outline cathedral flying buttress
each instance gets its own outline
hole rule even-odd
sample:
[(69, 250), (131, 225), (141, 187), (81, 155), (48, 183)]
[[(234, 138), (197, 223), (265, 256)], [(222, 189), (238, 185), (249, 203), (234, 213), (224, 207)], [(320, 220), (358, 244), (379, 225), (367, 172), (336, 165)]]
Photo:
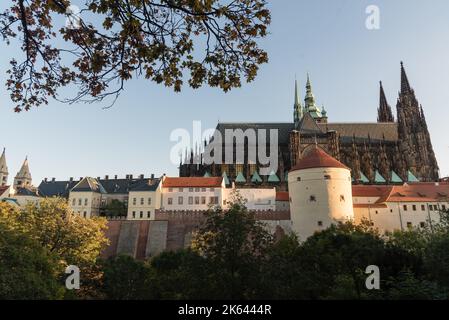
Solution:
[(317, 145), (351, 169), (353, 184), (390, 184), (423, 181), (439, 181), (439, 171), (423, 109), (419, 103), (409, 82), (403, 63), (401, 61), (401, 85), (396, 106), (396, 120), (386, 97), (382, 83), (380, 82), (379, 104), (377, 122), (369, 123), (329, 123), (327, 111), (316, 104), (309, 75), (307, 75), (306, 94), (302, 104), (296, 80), (293, 109), (293, 123), (218, 123), (216, 130), (223, 134), (226, 130), (271, 129), (278, 129), (278, 170), (266, 176), (259, 175), (261, 165), (257, 163), (249, 163), (245, 155), (245, 163), (226, 164), (218, 163), (208, 164), (193, 162), (195, 158), (201, 159), (202, 155), (192, 154), (180, 164), (180, 176), (225, 176), (227, 181), (242, 185), (273, 185), (282, 191), (287, 188), (287, 173), (301, 159), (304, 149), (313, 144)]

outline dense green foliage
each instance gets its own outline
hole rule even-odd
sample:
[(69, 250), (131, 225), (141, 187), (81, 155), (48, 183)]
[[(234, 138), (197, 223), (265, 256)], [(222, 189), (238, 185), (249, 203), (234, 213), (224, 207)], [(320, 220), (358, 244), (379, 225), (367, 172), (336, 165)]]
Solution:
[(64, 290), (61, 284), (57, 281), (58, 265), (57, 260), (46, 250), (37, 243), (21, 232), (12, 230), (0, 222), (0, 299), (57, 299), (63, 297)]
[[(5, 205), (0, 206), (0, 297), (9, 299), (28, 298), (58, 299), (63, 298), (134, 299), (322, 299), (449, 299), (449, 213), (441, 213), (441, 222), (428, 228), (381, 235), (367, 223), (356, 225), (350, 223), (335, 225), (301, 242), (293, 235), (288, 235), (277, 241), (257, 219), (246, 208), (242, 199), (237, 196), (226, 210), (212, 209), (207, 213), (205, 222), (193, 235), (191, 248), (170, 252), (164, 252), (145, 261), (139, 261), (127, 256), (120, 256), (104, 261), (98, 261), (99, 250), (98, 244), (104, 241), (97, 233), (104, 228), (100, 220), (88, 226), (86, 221), (59, 223), (59, 218), (52, 218), (68, 211), (63, 202), (55, 201), (21, 210)], [(65, 290), (63, 284), (63, 269), (70, 260), (84, 265), (81, 290), (75, 293)], [(366, 286), (367, 277), (366, 268), (371, 265), (378, 266), (380, 271), (380, 290), (368, 290)], [(84, 234), (87, 238), (91, 235), (98, 235), (90, 241), (78, 239)], [(74, 230), (69, 226), (76, 222), (81, 230)], [(64, 246), (56, 245), (61, 240)]]
[[(266, 229), (247, 211), (240, 198), (225, 211), (218, 209), (209, 212), (205, 223), (194, 236), (191, 248), (173, 252), (165, 252), (145, 262), (138, 262), (130, 258), (120, 258), (109, 261), (104, 272), (111, 276), (103, 289), (108, 293), (108, 298), (123, 299), (124, 282), (133, 287), (126, 289), (132, 293), (143, 292), (132, 298), (171, 299), (395, 299), (449, 299), (449, 250), (449, 225), (444, 222), (448, 214), (442, 212), (442, 222), (431, 229), (410, 230), (382, 236), (367, 223), (356, 225), (349, 223), (337, 225), (314, 235), (301, 244), (294, 235), (287, 236), (276, 242)], [(368, 276), (365, 269), (371, 265), (379, 266), (380, 273), (380, 290), (367, 290), (365, 282)], [(136, 278), (136, 274), (143, 275), (139, 282)], [(130, 270), (140, 270), (129, 275)]]
[[(75, 214), (71, 211), (65, 199), (56, 198), (43, 200), (38, 204), (31, 203), (22, 209), (0, 202), (0, 298), (11, 299), (49, 299), (70, 298), (90, 296), (97, 294), (98, 280), (101, 275), (101, 271), (96, 264), (102, 248), (108, 243), (104, 233), (106, 226), (105, 218), (86, 219)], [(75, 265), (80, 268), (82, 276), (82, 289), (76, 292), (65, 290), (65, 268), (69, 265)]]
[(127, 215), (127, 207), (125, 203), (120, 201), (116, 199), (113, 199), (112, 201), (105, 206), (105, 215), (114, 217), (125, 216)]

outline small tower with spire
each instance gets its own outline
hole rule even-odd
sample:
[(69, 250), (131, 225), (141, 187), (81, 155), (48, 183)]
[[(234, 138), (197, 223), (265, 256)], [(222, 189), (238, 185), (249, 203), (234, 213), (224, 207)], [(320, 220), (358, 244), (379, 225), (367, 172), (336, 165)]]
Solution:
[(299, 124), (303, 116), (303, 108), (300, 102), (300, 100), (298, 88), (298, 84), (296, 78), (295, 81), (295, 89), (294, 108), (294, 118), (295, 128), (299, 128)]
[(312, 87), (309, 74), (307, 74), (306, 93), (306, 95), (304, 101), (305, 101), (304, 112), (305, 112), (309, 113), (314, 120), (319, 123), (327, 122), (327, 115), (323, 116), (322, 112), (318, 106), (316, 104), (314, 95), (312, 91)]
[(21, 168), (14, 179), (14, 189), (21, 188), (29, 187), (32, 186), (32, 179), (29, 167), (28, 159), (27, 156), (23, 163)]
[(380, 81), (380, 90), (378, 114), (378, 121), (379, 123), (383, 123), (394, 122), (394, 119), (392, 111), (390, 106), (387, 101), (385, 93), (383, 88), (382, 81)]
[(0, 158), (0, 186), (6, 186), (7, 184), (8, 178), (9, 172), (8, 174), (8, 169), (6, 161), (5, 148), (3, 148), (3, 150), (2, 154)]

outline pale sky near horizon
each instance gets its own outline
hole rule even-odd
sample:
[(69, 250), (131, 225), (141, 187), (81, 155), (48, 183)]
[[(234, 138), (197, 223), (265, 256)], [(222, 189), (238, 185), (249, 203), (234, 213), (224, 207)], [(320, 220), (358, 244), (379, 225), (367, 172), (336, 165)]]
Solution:
[[(410, 82), (425, 112), (433, 144), (442, 176), (449, 176), (449, 145), (446, 125), (449, 118), (449, 1), (445, 0), (382, 0), (312, 0), (268, 0), (273, 19), (269, 36), (259, 43), (269, 52), (270, 63), (262, 66), (259, 75), (255, 81), (227, 94), (207, 87), (197, 90), (185, 89), (179, 93), (143, 79), (127, 82), (125, 91), (111, 109), (103, 109), (105, 104), (85, 104), (65, 105), (52, 100), (48, 106), (17, 114), (13, 112), (13, 105), (4, 86), (9, 59), (23, 54), (18, 49), (1, 43), (0, 78), (0, 148), (6, 147), (11, 182), (27, 154), (34, 184), (38, 185), (44, 177), (55, 177), (59, 180), (71, 177), (137, 174), (161, 174), (178, 175), (177, 165), (170, 163), (170, 149), (176, 143), (170, 141), (170, 133), (178, 127), (192, 131), (192, 121), (200, 120), (204, 129), (215, 127), (218, 122), (292, 122), (294, 78), (296, 73), (303, 98), (306, 73), (310, 73), (317, 104), (326, 106), (330, 122), (376, 122), (378, 101), (378, 82), (382, 79), (389, 104), (395, 109), (400, 83), (400, 60), (404, 61)], [(380, 7), (380, 30), (369, 30), (365, 27), (366, 7), (372, 4)], [(5, 7), (9, 1), (1, 1), (0, 10)]]

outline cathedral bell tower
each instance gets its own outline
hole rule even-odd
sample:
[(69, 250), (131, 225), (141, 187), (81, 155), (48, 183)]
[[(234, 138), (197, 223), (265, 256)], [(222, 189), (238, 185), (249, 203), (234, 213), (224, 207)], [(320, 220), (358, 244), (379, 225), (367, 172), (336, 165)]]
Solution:
[(416, 98), (414, 90), (411, 87), (402, 62), (401, 63), (401, 88), (397, 102), (397, 115), (398, 127), (399, 149), (401, 153), (405, 156), (406, 167), (416, 176), (423, 181), (439, 181), (439, 170), (434, 151), (432, 145), (423, 110)]
[(17, 174), (14, 180), (14, 189), (21, 188), (30, 187), (32, 184), (32, 179), (27, 158), (26, 158), (20, 170)]

